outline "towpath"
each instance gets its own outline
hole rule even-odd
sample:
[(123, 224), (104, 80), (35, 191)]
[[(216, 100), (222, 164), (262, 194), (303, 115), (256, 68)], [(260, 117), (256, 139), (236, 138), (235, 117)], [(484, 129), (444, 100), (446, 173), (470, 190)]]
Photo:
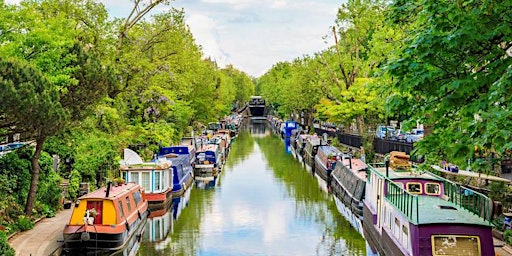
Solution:
[(18, 233), (9, 239), (9, 243), (15, 250), (17, 256), (44, 256), (53, 255), (62, 245), (63, 236), (61, 235), (66, 224), (69, 220), (73, 209), (66, 209), (57, 213), (55, 217), (51, 218), (45, 218), (38, 222), (33, 229), (23, 232)]

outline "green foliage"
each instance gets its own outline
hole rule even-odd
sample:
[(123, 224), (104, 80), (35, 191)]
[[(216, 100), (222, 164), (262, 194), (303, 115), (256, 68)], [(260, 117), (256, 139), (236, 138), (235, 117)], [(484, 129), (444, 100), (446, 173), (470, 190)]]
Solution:
[(9, 244), (7, 240), (7, 236), (5, 232), (1, 231), (0, 232), (0, 255), (9, 256), (14, 256), (16, 255), (14, 250)]
[(19, 230), (24, 231), (32, 229), (34, 227), (34, 223), (32, 222), (30, 218), (24, 215), (23, 215), (18, 218), (17, 224), (16, 224)]
[[(422, 121), (431, 132), (422, 142), (418, 144), (420, 153), (432, 158), (443, 155), (450, 159), (463, 162), (471, 154), (474, 144), (500, 153), (512, 147), (508, 139), (512, 124), (510, 103), (512, 98), (509, 89), (512, 84), (512, 59), (506, 56), (506, 51), (510, 46), (512, 35), (511, 23), (501, 18), (512, 16), (512, 3), (505, 1), (438, 1), (434, 3), (429, 1), (396, 1), (391, 7), (392, 21), (399, 25), (406, 23), (413, 24), (406, 26), (411, 28), (404, 41), (405, 45), (398, 49), (397, 57), (386, 67), (395, 80), (393, 87), (402, 97), (400, 107), (413, 114), (413, 119)], [(452, 150), (457, 147), (462, 150)]]
[(69, 194), (70, 198), (72, 201), (76, 201), (78, 194), (80, 184), (82, 180), (82, 178), (80, 172), (76, 170), (73, 170), (70, 175), (69, 184)]
[(508, 229), (510, 230), (505, 230), (503, 235), (504, 237), (504, 241), (511, 245), (512, 245), (512, 230)]

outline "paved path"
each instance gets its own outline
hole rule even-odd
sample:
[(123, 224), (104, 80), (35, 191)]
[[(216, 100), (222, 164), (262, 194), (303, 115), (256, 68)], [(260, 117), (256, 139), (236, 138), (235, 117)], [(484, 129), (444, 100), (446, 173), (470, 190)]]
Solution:
[(50, 255), (55, 251), (62, 246), (62, 242), (63, 238), (62, 233), (67, 222), (69, 221), (72, 212), (71, 208), (58, 212), (54, 218), (46, 218), (38, 222), (32, 230), (19, 233), (10, 239), (9, 243), (15, 250), (17, 256), (46, 256)]

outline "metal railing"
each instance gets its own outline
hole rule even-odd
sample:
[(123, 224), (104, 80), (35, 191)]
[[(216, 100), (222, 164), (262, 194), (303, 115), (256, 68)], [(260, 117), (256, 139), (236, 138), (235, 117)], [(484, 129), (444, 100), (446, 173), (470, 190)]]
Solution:
[[(412, 143), (388, 140), (378, 138), (374, 138), (373, 144), (375, 152), (381, 154), (386, 154), (393, 151), (400, 151), (409, 154), (414, 148)], [(336, 137), (340, 143), (353, 147), (360, 148), (362, 145), (362, 137), (359, 135), (343, 133), (335, 130), (319, 128), (315, 128), (315, 132), (319, 135), (326, 133), (331, 137)]]
[(391, 203), (407, 217), (413, 223), (417, 224), (419, 219), (418, 196), (409, 193), (392, 181), (386, 178), (386, 193), (385, 198)]
[(433, 175), (437, 177), (442, 180), (444, 189), (444, 199), (457, 205), (482, 218), (491, 223), (492, 217), (492, 205), (491, 201), (488, 197), (481, 193), (473, 190), (469, 188), (456, 184), (456, 183), (441, 177), (435, 174), (430, 172)]

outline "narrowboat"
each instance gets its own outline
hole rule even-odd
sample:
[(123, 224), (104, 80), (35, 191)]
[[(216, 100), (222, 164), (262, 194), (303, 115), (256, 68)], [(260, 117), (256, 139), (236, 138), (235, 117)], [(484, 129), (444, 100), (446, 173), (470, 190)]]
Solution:
[(294, 152), (295, 156), (299, 162), (304, 163), (304, 158), (306, 142), (307, 140), (311, 135), (307, 134), (300, 134), (296, 136), (296, 140), (295, 143), (292, 144), (292, 152)]
[(188, 155), (180, 155), (171, 153), (166, 155), (167, 158), (172, 158), (173, 181), (173, 185), (172, 194), (173, 198), (181, 196), (189, 188), (190, 188), (193, 183), (194, 176), (193, 172), (193, 168), (189, 161)]
[(328, 192), (328, 187), (330, 186), (331, 178), (331, 173), (334, 169), (336, 165), (337, 161), (341, 159), (342, 152), (338, 149), (330, 145), (326, 145), (322, 146), (318, 146), (317, 153), (314, 158), (315, 159), (314, 170), (315, 175), (319, 181), (319, 183), (324, 191)]
[[(168, 154), (180, 155), (184, 155), (188, 157), (188, 162), (192, 165), (193, 165), (195, 161), (196, 149), (195, 142), (195, 138), (191, 137), (193, 138), (188, 139), (182, 138), (182, 145), (177, 146), (161, 147), (159, 150), (159, 157), (164, 157)], [(172, 156), (169, 158), (173, 158)]]
[(367, 166), (361, 159), (354, 159), (349, 155), (343, 155), (342, 159), (338, 161), (334, 169), (331, 174), (330, 191), (333, 195), (338, 211), (345, 217), (354, 228), (357, 231), (363, 236), (363, 228), (362, 224), (363, 216), (363, 202), (365, 195), (366, 173)]
[(148, 203), (145, 197), (144, 190), (140, 185), (133, 183), (126, 183), (119, 185), (112, 186), (110, 182), (106, 186), (79, 198), (77, 203), (73, 210), (71, 217), (63, 232), (64, 242), (63, 251), (72, 255), (102, 252), (113, 252), (121, 250), (135, 241), (140, 239), (149, 214), (148, 209)]
[(389, 160), (382, 164), (369, 164), (366, 184), (366, 193), (363, 205), (363, 225), (364, 235), (373, 250), (382, 255), (495, 255), (493, 242), (491, 218), (492, 210), (491, 200), (482, 194), (438, 176), (427, 170), (420, 170), (410, 165), (407, 154), (392, 152)]
[[(172, 162), (164, 158), (159, 158), (151, 162), (141, 163), (135, 163), (127, 161), (121, 161), (120, 170), (122, 178), (127, 182), (133, 182), (142, 186), (146, 194), (146, 198), (148, 201), (150, 209), (165, 207), (167, 205), (171, 203), (173, 185), (172, 181), (173, 179)], [(134, 151), (130, 154), (136, 154)], [(128, 148), (124, 150), (127, 152)], [(127, 154), (125, 153), (125, 159)]]
[(203, 176), (209, 177), (209, 176), (213, 177), (217, 175), (220, 170), (221, 164), (222, 164), (221, 159), (222, 154), (219, 148), (219, 145), (215, 144), (205, 144), (196, 154), (196, 162), (194, 166), (195, 170), (196, 177), (205, 177)]
[(184, 145), (180, 146), (161, 147), (159, 153), (159, 157), (165, 157), (172, 162), (173, 181), (172, 196), (175, 197), (182, 195), (186, 189), (190, 187), (193, 182), (194, 176), (193, 166), (195, 159), (195, 150), (193, 146), (189, 145)]
[(315, 134), (306, 138), (306, 144), (304, 150), (304, 162), (308, 171), (312, 171), (314, 169), (315, 157), (317, 153), (317, 150), (320, 145), (322, 145), (322, 139)]

